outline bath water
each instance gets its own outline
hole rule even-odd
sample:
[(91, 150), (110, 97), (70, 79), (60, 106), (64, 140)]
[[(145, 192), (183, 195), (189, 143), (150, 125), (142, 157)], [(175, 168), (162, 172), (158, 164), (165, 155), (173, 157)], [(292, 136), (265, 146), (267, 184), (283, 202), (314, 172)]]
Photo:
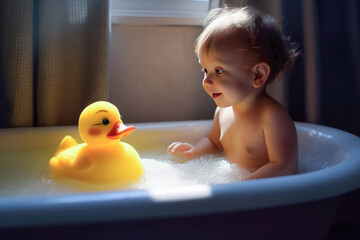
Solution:
[[(248, 171), (226, 161), (224, 155), (207, 155), (187, 161), (181, 157), (177, 157), (167, 153), (166, 147), (144, 148), (138, 149), (140, 155), (144, 166), (144, 174), (138, 182), (133, 183), (126, 185), (120, 183), (100, 184), (92, 184), (81, 181), (74, 180), (64, 177), (58, 176), (50, 172), (48, 162), (55, 150), (55, 145), (51, 147), (20, 151), (8, 151), (0, 152), (0, 197), (11, 196), (25, 196), (66, 194), (84, 192), (109, 191), (147, 189), (154, 189), (184, 186), (199, 184), (222, 184), (241, 181), (241, 177), (250, 173)], [(328, 163), (320, 157), (321, 147), (301, 153), (299, 157), (298, 173), (313, 171), (327, 167)]]
[(144, 166), (144, 174), (138, 182), (126, 185), (120, 183), (100, 184), (92, 184), (55, 175), (49, 169), (48, 161), (53, 152), (55, 147), (50, 148), (36, 149), (30, 151), (12, 152), (0, 153), (0, 197), (11, 196), (25, 196), (66, 194), (80, 192), (109, 191), (123, 190), (152, 189), (183, 186), (199, 184), (221, 184), (240, 181), (241, 176), (249, 173), (246, 170), (238, 168), (236, 164), (231, 164), (226, 161), (223, 155), (208, 155), (187, 161), (180, 157), (173, 156), (166, 152), (166, 148), (162, 147), (155, 149), (139, 152)]

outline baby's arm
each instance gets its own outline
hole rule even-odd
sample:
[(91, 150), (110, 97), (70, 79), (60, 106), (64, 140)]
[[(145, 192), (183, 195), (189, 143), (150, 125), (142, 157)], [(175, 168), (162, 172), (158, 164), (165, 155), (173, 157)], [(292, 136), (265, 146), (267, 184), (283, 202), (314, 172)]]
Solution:
[(180, 152), (182, 152), (184, 157), (195, 157), (200, 156), (204, 154), (214, 153), (219, 151), (222, 150), (221, 144), (219, 140), (220, 133), (219, 120), (218, 121), (219, 108), (217, 108), (215, 112), (214, 119), (212, 127), (208, 136), (204, 137), (195, 145), (193, 145), (189, 143), (179, 142), (175, 142), (169, 145), (167, 151), (173, 154)]
[(245, 178), (246, 179), (254, 179), (287, 175), (294, 174), (297, 168), (298, 154), (298, 148), (296, 128), (288, 113), (283, 109), (277, 109), (274, 111), (270, 111), (265, 115), (264, 126), (264, 135), (269, 158), (269, 162)]

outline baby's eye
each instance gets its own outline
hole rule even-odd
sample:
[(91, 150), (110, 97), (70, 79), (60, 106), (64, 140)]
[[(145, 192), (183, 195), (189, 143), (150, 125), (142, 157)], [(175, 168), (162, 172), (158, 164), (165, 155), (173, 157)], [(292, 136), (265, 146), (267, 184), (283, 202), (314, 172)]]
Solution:
[(207, 74), (207, 70), (203, 68), (201, 68), (201, 71), (205, 74)]
[(215, 73), (218, 75), (219, 75), (225, 71), (221, 69), (215, 69)]

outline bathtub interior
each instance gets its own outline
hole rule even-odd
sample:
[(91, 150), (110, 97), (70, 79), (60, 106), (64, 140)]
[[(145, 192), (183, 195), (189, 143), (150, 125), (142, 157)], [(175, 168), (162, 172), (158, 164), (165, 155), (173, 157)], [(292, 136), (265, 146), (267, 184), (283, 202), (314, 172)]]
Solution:
[[(81, 141), (76, 127), (58, 127), (7, 129), (0, 130), (0, 197), (46, 196), (88, 192), (150, 189), (158, 189), (202, 184), (213, 185), (239, 182), (239, 176), (247, 174), (247, 171), (227, 162), (222, 154), (216, 155), (209, 155), (187, 161), (178, 156), (172, 156), (166, 152), (167, 146), (174, 141), (187, 141), (195, 143), (206, 134), (212, 121), (190, 121), (188, 122), (171, 122), (135, 124), (137, 129), (133, 134), (121, 140), (134, 146), (138, 151), (143, 161), (145, 173), (139, 182), (128, 185), (117, 183), (97, 185), (56, 176), (49, 171), (48, 161), (62, 138), (67, 134), (74, 136), (80, 143)], [(331, 129), (302, 123), (296, 123), (299, 142), (299, 155), (298, 174), (308, 173), (333, 166), (347, 159), (348, 155), (343, 144), (341, 137), (335, 136)]]

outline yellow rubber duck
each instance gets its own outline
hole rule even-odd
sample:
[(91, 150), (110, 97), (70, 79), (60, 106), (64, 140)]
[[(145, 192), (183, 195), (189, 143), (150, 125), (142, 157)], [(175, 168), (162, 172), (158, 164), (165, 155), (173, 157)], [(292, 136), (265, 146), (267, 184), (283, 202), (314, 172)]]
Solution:
[(136, 129), (133, 126), (127, 127), (123, 124), (119, 111), (113, 104), (104, 101), (100, 101), (87, 106), (82, 112), (79, 118), (78, 126), (80, 135), (85, 143), (78, 144), (71, 136), (65, 136), (61, 142), (53, 157), (49, 160), (50, 169), (55, 173), (77, 179), (95, 183), (104, 183), (116, 181), (120, 181), (126, 183), (136, 181), (143, 173), (143, 167), (140, 156), (132, 146), (119, 140), (122, 137), (127, 136)]

